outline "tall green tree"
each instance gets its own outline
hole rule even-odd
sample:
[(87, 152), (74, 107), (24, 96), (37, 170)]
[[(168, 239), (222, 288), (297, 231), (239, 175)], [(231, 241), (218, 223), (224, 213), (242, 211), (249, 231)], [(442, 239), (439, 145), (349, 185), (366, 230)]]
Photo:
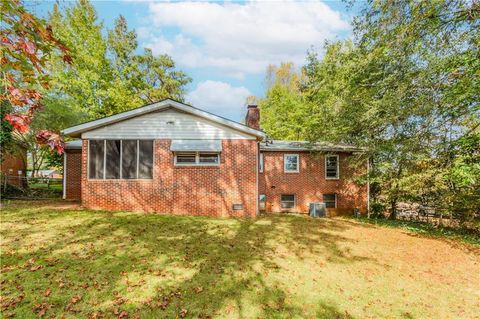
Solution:
[(70, 48), (73, 62), (71, 66), (66, 69), (60, 62), (60, 57), (54, 56), (50, 61), (50, 70), (53, 86), (46, 91), (53, 97), (63, 102), (65, 107), (75, 110), (86, 110), (92, 118), (116, 112), (120, 107), (113, 102), (108, 92), (114, 75), (110, 62), (107, 58), (107, 44), (102, 34), (103, 24), (99, 21), (95, 10), (89, 1), (81, 0), (70, 6), (66, 6), (62, 12), (56, 3), (48, 20), (54, 29), (54, 35)]
[(109, 94), (115, 102), (115, 104), (121, 105), (123, 109), (127, 110), (139, 106), (144, 102), (139, 93), (137, 86), (141, 83), (140, 79), (137, 79), (136, 72), (139, 66), (136, 60), (136, 51), (138, 47), (136, 31), (128, 30), (127, 20), (122, 16), (119, 16), (115, 22), (114, 29), (108, 31), (108, 36), (107, 40), (108, 48), (108, 56), (111, 62), (113, 75), (112, 84), (109, 88)]
[(143, 54), (136, 57), (136, 61), (138, 65), (134, 72), (134, 76), (137, 81), (136, 89), (140, 97), (147, 103), (153, 103), (162, 99), (171, 98), (180, 101), (184, 101), (184, 96), (186, 92), (185, 86), (192, 80), (182, 71), (176, 70), (175, 63), (171, 57), (165, 54), (157, 56), (154, 56), (151, 49), (145, 48)]
[[(401, 2), (385, 0), (369, 2), (354, 24), (360, 54), (372, 69), (366, 69), (373, 77), (368, 78), (365, 84), (373, 99), (367, 101), (368, 111), (375, 109), (386, 114), (385, 120), (376, 125), (369, 116), (362, 118), (371, 126), (385, 129), (380, 141), (377, 137), (365, 139), (371, 144), (378, 145), (378, 156), (391, 153), (390, 159), (384, 163), (393, 167), (394, 178), (383, 180), (385, 192), (392, 204), (392, 218), (395, 218), (395, 203), (398, 199), (414, 195), (403, 188), (405, 178), (417, 171), (419, 162), (428, 163), (427, 168), (449, 172), (460, 154), (459, 141), (474, 133), (479, 121), (480, 67), (479, 52), (480, 22), (480, 6), (478, 2), (453, 1), (407, 1)], [(466, 210), (448, 195), (454, 193), (461, 196), (449, 181), (448, 174), (443, 176), (438, 187), (447, 191), (439, 192), (445, 195), (435, 201), (429, 201), (440, 211), (454, 212), (467, 219), (472, 217), (476, 210)], [(392, 148), (382, 148), (382, 142), (391, 140)], [(351, 121), (354, 126), (359, 121)], [(379, 107), (370, 107), (379, 103)]]
[[(112, 96), (124, 98), (114, 92), (122, 91), (130, 95), (131, 105), (136, 106), (142, 103), (153, 103), (162, 99), (168, 98), (172, 98), (176, 100), (183, 101), (185, 92), (185, 87), (191, 80), (183, 71), (176, 70), (175, 63), (171, 57), (165, 54), (155, 56), (150, 49), (145, 48), (142, 54), (137, 53), (138, 47), (136, 31), (128, 30), (127, 20), (121, 15), (115, 22), (115, 28), (109, 31), (108, 36), (108, 53), (111, 58), (114, 69), (115, 79), (114, 79), (116, 86), (112, 86)], [(123, 90), (117, 88), (122, 86)]]
[(113, 30), (105, 30), (103, 23), (99, 20), (94, 7), (88, 0), (79, 0), (73, 5), (67, 5), (61, 9), (56, 4), (49, 18), (56, 31), (55, 35), (71, 48), (73, 63), (70, 68), (64, 68), (59, 63), (59, 57), (51, 60), (51, 76), (55, 85), (53, 90), (49, 90), (51, 96), (62, 101), (69, 108), (76, 111), (85, 110), (91, 119), (110, 115), (137, 107), (143, 104), (155, 102), (165, 98), (171, 98), (182, 100), (185, 93), (185, 86), (192, 80), (183, 73), (176, 69), (174, 61), (167, 55), (153, 55), (151, 50), (145, 49), (142, 55), (138, 53), (137, 35), (134, 30), (129, 30), (126, 19), (122, 16), (117, 19)]
[(4, 119), (6, 115), (11, 113), (11, 106), (8, 101), (4, 100), (5, 101), (0, 101), (0, 164), (3, 162), (5, 154), (11, 152), (13, 146), (13, 138), (12, 133), (13, 129), (12, 124)]
[(304, 124), (307, 119), (305, 115), (308, 110), (306, 101), (300, 91), (300, 87), (303, 77), (302, 72), (295, 70), (293, 63), (283, 63), (279, 66), (270, 65), (267, 69), (267, 73), (265, 79), (266, 97), (258, 100), (261, 113), (261, 126), (268, 132), (268, 136), (273, 139), (301, 140), (307, 138), (307, 128)]
[[(308, 61), (303, 70), (305, 77), (295, 98), (309, 104), (304, 108), (295, 107), (293, 111), (304, 110), (302, 120), (295, 123), (304, 126), (307, 138), (313, 141), (322, 140), (349, 142), (365, 147), (367, 151), (359, 157), (369, 158), (371, 166), (372, 194), (374, 199), (391, 207), (391, 217), (396, 218), (397, 201), (413, 200), (435, 207), (439, 212), (456, 215), (466, 221), (479, 212), (478, 170), (466, 152), (477, 154), (479, 145), (471, 142), (477, 136), (479, 126), (480, 62), (479, 42), (480, 30), (480, 6), (478, 2), (452, 1), (405, 1), (383, 0), (364, 2), (362, 11), (354, 21), (355, 41), (344, 41), (326, 44), (324, 56), (320, 59), (313, 51), (308, 56)], [(282, 119), (283, 113), (270, 112), (268, 122), (274, 123)], [(267, 92), (267, 103), (278, 105)]]

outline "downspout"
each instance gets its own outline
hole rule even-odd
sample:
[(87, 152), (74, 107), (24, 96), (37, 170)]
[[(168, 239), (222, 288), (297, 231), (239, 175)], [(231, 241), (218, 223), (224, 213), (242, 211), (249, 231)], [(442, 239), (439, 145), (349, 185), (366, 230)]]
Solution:
[(367, 218), (370, 218), (370, 158), (367, 158)]
[(260, 147), (260, 141), (259, 143), (257, 139), (257, 143), (256, 162), (256, 204), (256, 216), (260, 215), (259, 214), (259, 165)]
[(63, 175), (63, 199), (66, 199), (66, 178), (67, 172), (67, 154), (68, 153), (64, 152)]

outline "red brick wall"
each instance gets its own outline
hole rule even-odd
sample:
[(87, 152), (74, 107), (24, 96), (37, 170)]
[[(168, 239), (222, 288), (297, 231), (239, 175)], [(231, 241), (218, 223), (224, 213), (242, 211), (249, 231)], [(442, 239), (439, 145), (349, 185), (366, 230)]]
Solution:
[(81, 200), (81, 184), (82, 162), (82, 155), (81, 150), (68, 150), (66, 153), (66, 161), (67, 167), (66, 172), (64, 172), (66, 179), (66, 190), (65, 194), (67, 199), (72, 200)]
[[(156, 140), (154, 144), (154, 168), (152, 180), (93, 180), (87, 179), (87, 141), (83, 141), (82, 172), (82, 203), (84, 207), (113, 210), (139, 211), (193, 215), (222, 216), (237, 216), (252, 217), (256, 216), (257, 183), (256, 170), (257, 142), (253, 140), (223, 140), (222, 145), (221, 162), (218, 167), (175, 167), (173, 154), (170, 150), (170, 140)], [(233, 210), (232, 205), (236, 203), (243, 204), (243, 210)]]
[[(363, 211), (366, 211), (367, 193), (367, 185), (357, 185), (350, 179), (356, 175), (352, 167), (346, 160), (349, 155), (345, 153), (339, 154), (339, 160), (340, 180), (325, 180), (325, 159), (323, 155), (306, 152), (299, 152), (300, 156), (300, 173), (284, 173), (284, 153), (292, 154), (297, 152), (262, 152), (264, 157), (264, 172), (259, 174), (259, 194), (266, 194), (266, 212), (276, 212), (289, 211), (307, 213), (309, 202), (323, 202), (323, 194), (337, 193), (337, 209), (327, 209), (327, 215), (332, 216), (342, 214), (351, 214), (354, 208), (359, 208)], [(287, 210), (281, 208), (280, 203), (282, 194), (296, 194), (296, 208)]]

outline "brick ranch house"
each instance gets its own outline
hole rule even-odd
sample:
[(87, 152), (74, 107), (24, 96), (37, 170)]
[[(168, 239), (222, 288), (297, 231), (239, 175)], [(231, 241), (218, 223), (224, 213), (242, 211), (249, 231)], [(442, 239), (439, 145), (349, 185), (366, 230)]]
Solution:
[(366, 172), (367, 166), (360, 171), (352, 167), (346, 159), (361, 149), (348, 145), (317, 144), (312, 148), (307, 142), (267, 141), (265, 133), (259, 129), (259, 109), (252, 105), (248, 107), (245, 125), (223, 118), (188, 105), (168, 99), (153, 104), (68, 128), (63, 131), (63, 135), (78, 139), (67, 143), (64, 161), (64, 199), (80, 200), (84, 207), (96, 209), (138, 211), (191, 215), (255, 217), (260, 211), (273, 212), (294, 212), (307, 213), (310, 202), (325, 202), (328, 216), (352, 212), (355, 207), (365, 212), (367, 208), (368, 186), (354, 183), (353, 177)]

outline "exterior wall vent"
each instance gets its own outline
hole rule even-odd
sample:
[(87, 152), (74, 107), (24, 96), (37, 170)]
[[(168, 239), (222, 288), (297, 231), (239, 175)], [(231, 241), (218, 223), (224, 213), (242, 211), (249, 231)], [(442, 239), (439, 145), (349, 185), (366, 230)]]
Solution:
[(233, 204), (233, 210), (243, 210), (243, 204)]

